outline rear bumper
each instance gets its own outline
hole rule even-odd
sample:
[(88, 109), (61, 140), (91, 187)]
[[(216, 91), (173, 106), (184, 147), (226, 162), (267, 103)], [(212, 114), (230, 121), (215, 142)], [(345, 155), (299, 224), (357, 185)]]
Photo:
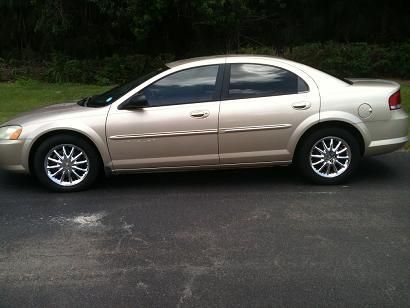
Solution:
[(365, 123), (367, 129), (369, 134), (369, 142), (365, 152), (365, 156), (372, 155), (384, 154), (387, 153), (392, 152), (401, 148), (409, 141), (408, 134), (409, 125), (408, 120), (408, 115), (403, 110), (391, 111), (391, 119), (384, 121), (377, 121)]
[(24, 166), (22, 156), (23, 158), (23, 154), (24, 140), (0, 140), (0, 169), (10, 171), (22, 173), (26, 173), (28, 172)]
[(409, 139), (406, 135), (405, 137), (396, 138), (373, 141), (369, 145), (365, 154), (368, 156), (382, 154), (388, 153), (403, 148), (405, 144), (409, 141)]

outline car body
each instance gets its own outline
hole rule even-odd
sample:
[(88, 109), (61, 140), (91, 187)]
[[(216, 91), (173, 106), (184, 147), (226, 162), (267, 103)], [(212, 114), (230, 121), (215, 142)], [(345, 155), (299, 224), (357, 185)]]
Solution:
[[(82, 180), (74, 185), (68, 175), (75, 164), (73, 157), (84, 149), (75, 142), (80, 139), (90, 150), (79, 159), (88, 163), (75, 168), (84, 169), (85, 178), (90, 176), (90, 161), (95, 160), (96, 170), (103, 166), (106, 173), (142, 172), (260, 166), (298, 164), (305, 175), (320, 183), (339, 183), (348, 178), (356, 167), (360, 157), (391, 152), (402, 147), (408, 140), (408, 116), (400, 107), (400, 85), (393, 81), (364, 79), (342, 80), (308, 66), (281, 58), (251, 55), (225, 55), (183, 60), (170, 63), (162, 70), (102, 95), (77, 102), (64, 103), (41, 108), (18, 116), (1, 125), (4, 137), (0, 142), (0, 167), (10, 171), (36, 174), (43, 183), (56, 190), (78, 190), (89, 186), (95, 177), (88, 182)], [(61, 184), (50, 176), (50, 171), (66, 172)], [(337, 156), (342, 157), (341, 150), (350, 157), (337, 161)], [(56, 161), (55, 170), (46, 160)], [(36, 154), (43, 145), (43, 155)], [(19, 137), (9, 139), (12, 132)], [(323, 165), (321, 171), (314, 167)], [(62, 151), (73, 151), (71, 155)]]

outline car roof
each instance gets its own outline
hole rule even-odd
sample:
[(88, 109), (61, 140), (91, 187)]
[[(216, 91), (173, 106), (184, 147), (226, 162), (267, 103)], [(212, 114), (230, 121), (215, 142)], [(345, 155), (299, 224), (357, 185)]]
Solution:
[(202, 61), (211, 60), (219, 60), (222, 62), (229, 58), (236, 58), (241, 57), (245, 58), (244, 61), (247, 58), (257, 58), (280, 59), (284, 60), (284, 58), (266, 55), (248, 54), (228, 54), (226, 55), (218, 55), (199, 57), (189, 58), (171, 62), (166, 64), (167, 67), (172, 68), (182, 65), (187, 64), (189, 64)]
[(182, 65), (193, 66), (198, 63), (199, 65), (216, 64), (229, 63), (231, 58), (233, 63), (238, 61), (246, 63), (248, 61), (252, 62), (257, 59), (263, 62), (271, 60), (275, 60), (275, 62), (295, 68), (305, 73), (311, 77), (319, 88), (330, 88), (338, 86), (345, 86), (349, 85), (348, 83), (321, 71), (301, 63), (290, 60), (284, 58), (267, 55), (247, 54), (229, 54), (225, 55), (216, 55), (203, 57), (199, 57), (181, 60), (168, 63), (165, 65), (171, 69)]

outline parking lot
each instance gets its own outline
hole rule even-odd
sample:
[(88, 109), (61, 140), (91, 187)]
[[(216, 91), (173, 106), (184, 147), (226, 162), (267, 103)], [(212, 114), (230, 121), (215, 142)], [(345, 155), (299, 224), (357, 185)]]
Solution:
[(410, 245), (410, 154), (404, 151), (364, 160), (357, 174), (350, 183), (342, 186), (316, 186), (306, 183), (292, 167), (117, 176), (105, 180), (89, 191), (71, 194), (48, 193), (32, 177), (0, 173), (0, 307), (76, 307), (137, 307), (340, 306), (364, 305), (405, 307), (410, 303)]

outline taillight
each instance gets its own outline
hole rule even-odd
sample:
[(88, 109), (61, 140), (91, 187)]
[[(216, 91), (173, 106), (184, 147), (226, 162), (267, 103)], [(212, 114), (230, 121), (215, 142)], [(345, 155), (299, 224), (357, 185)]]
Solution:
[(401, 108), (401, 99), (400, 90), (390, 96), (389, 101), (389, 106), (390, 110), (396, 110)]

